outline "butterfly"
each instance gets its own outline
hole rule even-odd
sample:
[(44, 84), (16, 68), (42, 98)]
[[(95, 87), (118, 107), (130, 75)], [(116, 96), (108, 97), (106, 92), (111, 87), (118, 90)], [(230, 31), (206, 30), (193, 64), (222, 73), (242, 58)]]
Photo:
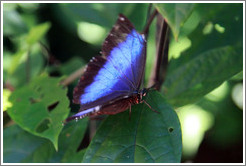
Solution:
[(143, 98), (149, 89), (143, 88), (143, 84), (146, 58), (146, 43), (145, 36), (137, 32), (131, 22), (123, 15), (119, 13), (118, 19), (106, 38), (102, 46), (101, 56), (93, 57), (88, 64), (83, 75), (81, 77), (78, 84), (74, 89), (73, 96), (73, 102), (76, 104), (80, 104), (80, 109), (78, 113), (66, 119), (67, 122), (73, 119), (80, 119), (86, 116), (93, 116), (107, 114), (116, 114), (129, 109), (131, 113), (131, 105), (138, 104), (144, 102), (150, 107)]

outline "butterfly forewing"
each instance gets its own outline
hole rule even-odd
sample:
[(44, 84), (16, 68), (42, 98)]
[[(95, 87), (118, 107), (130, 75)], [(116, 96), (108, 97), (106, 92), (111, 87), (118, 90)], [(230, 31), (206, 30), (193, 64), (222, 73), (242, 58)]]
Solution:
[[(146, 56), (146, 43), (142, 35), (137, 32), (131, 22), (123, 15), (120, 15), (116, 23), (103, 43), (102, 52), (102, 56), (94, 57), (89, 63), (85, 71), (74, 90), (74, 103), (80, 104), (81, 106), (80, 112), (72, 117), (80, 116), (79, 117), (92, 113), (99, 114), (98, 112), (109, 114), (110, 110), (117, 111), (117, 102), (119, 102), (118, 109), (122, 110), (122, 108), (127, 109), (129, 105), (132, 95), (136, 94), (136, 90), (139, 90), (143, 78)], [(106, 107), (108, 111), (105, 111)]]

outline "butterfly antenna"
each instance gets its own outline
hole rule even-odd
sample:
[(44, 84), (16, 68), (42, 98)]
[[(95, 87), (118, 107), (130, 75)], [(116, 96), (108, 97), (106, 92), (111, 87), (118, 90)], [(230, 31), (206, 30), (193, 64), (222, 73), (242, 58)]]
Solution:
[(142, 101), (153, 111), (157, 113), (159, 113), (161, 112), (157, 111), (150, 106), (145, 100)]

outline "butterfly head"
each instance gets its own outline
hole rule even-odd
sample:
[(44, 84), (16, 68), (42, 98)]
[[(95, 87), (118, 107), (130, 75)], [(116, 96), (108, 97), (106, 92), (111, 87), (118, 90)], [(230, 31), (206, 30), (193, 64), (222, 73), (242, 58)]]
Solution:
[(142, 103), (143, 101), (143, 97), (147, 95), (148, 89), (144, 88), (144, 89), (138, 91), (137, 94), (137, 103)]

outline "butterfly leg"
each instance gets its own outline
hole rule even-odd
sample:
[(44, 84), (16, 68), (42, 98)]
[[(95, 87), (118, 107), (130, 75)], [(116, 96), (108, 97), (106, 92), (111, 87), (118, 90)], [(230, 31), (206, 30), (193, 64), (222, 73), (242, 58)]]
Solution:
[(157, 111), (150, 106), (145, 100), (142, 101), (153, 111), (157, 113), (159, 113), (161, 112)]

